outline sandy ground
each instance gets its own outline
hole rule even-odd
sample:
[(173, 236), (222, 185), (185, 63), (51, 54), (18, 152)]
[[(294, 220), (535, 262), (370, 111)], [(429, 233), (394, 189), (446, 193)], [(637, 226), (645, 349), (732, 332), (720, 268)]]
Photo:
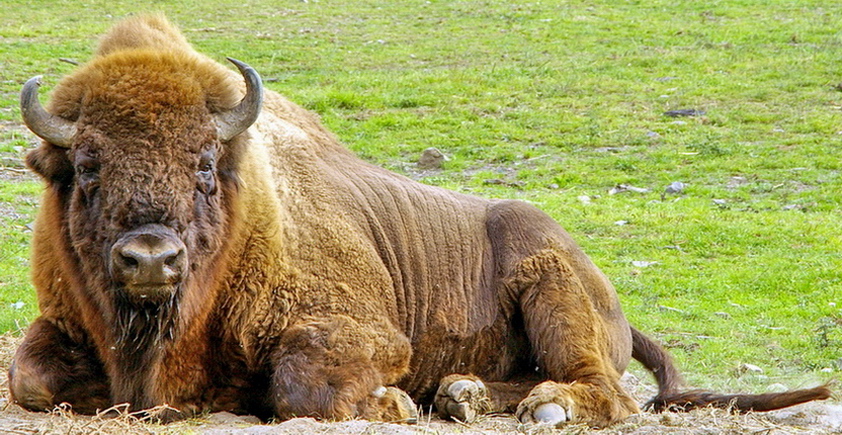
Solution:
[[(130, 415), (123, 414), (117, 417), (93, 416), (77, 416), (68, 411), (58, 409), (51, 413), (31, 413), (9, 402), (5, 373), (20, 338), (11, 334), (0, 335), (0, 367), (3, 373), (0, 383), (0, 434), (64, 434), (68, 435), (111, 434), (129, 435), (140, 434), (197, 434), (220, 435), (275, 434), (377, 435), (442, 434), (484, 434), (488, 435), (517, 434), (539, 435), (544, 434), (644, 434), (648, 435), (685, 434), (691, 435), (744, 434), (770, 435), (775, 434), (842, 434), (842, 405), (838, 395), (829, 401), (812, 403), (774, 412), (733, 415), (723, 410), (711, 409), (697, 410), (689, 413), (639, 414), (609, 428), (598, 430), (579, 425), (570, 425), (560, 429), (545, 427), (520, 425), (512, 416), (502, 415), (488, 416), (469, 426), (439, 419), (425, 410), (418, 424), (406, 425), (356, 420), (340, 422), (320, 422), (306, 417), (273, 424), (262, 424), (254, 417), (220, 413), (167, 425), (150, 424)], [(624, 379), (625, 386), (641, 404), (655, 392), (655, 386), (628, 374)]]
[(424, 420), (413, 426), (355, 420), (326, 423), (307, 418), (300, 418), (274, 424), (259, 424), (254, 418), (221, 413), (164, 426), (145, 423), (126, 415), (114, 418), (75, 416), (59, 411), (48, 414), (27, 412), (14, 405), (8, 405), (0, 413), (0, 434), (198, 434), (221, 435), (272, 434), (367, 434), (373, 435), (444, 434), (591, 434), (685, 434), (702, 435), (725, 434), (842, 434), (842, 406), (838, 402), (803, 405), (786, 410), (761, 414), (731, 415), (721, 410), (706, 409), (684, 414), (667, 413), (662, 415), (648, 414), (637, 415), (607, 429), (595, 430), (579, 425), (572, 425), (559, 429), (545, 427), (520, 425), (511, 416), (490, 416), (470, 426), (466, 426), (425, 415)]

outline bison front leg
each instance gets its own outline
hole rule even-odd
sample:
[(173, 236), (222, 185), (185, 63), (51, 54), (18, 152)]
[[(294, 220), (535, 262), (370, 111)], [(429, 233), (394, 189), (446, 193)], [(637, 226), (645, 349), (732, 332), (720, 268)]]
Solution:
[(371, 420), (414, 423), (418, 417), (415, 405), (405, 392), (389, 385), (397, 381), (407, 370), (411, 350), (408, 340), (388, 326), (369, 322), (362, 324), (346, 316), (335, 316), (328, 319), (316, 319), (290, 327), (284, 334), (273, 356), (272, 399), (276, 415), (284, 419), (305, 416), (336, 420), (359, 417)]
[(39, 318), (30, 327), (21, 345), (14, 356), (9, 372), (9, 386), (12, 399), (26, 409), (37, 411), (50, 411), (56, 404), (69, 403), (74, 411), (90, 414), (110, 406), (109, 385), (101, 364), (97, 358), (93, 349), (87, 345), (75, 342), (52, 323), (43, 318)]

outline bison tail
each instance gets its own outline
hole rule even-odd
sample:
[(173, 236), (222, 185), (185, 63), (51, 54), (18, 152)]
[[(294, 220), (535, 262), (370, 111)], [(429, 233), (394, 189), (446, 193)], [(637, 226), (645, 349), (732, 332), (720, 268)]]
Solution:
[(769, 411), (788, 407), (815, 400), (823, 400), (831, 397), (831, 391), (826, 385), (813, 388), (789, 391), (779, 393), (753, 394), (720, 394), (708, 391), (694, 390), (678, 393), (667, 396), (658, 395), (647, 403), (643, 408), (654, 412), (671, 411), (688, 411), (692, 409), (709, 406), (733, 410), (738, 412), (761, 411)]
[(658, 385), (658, 397), (667, 397), (677, 392), (683, 384), (683, 379), (675, 365), (670, 355), (657, 343), (633, 327), (631, 327), (633, 348), (632, 351), (632, 357), (643, 365), (648, 370), (652, 373), (656, 380)]
[(633, 351), (631, 355), (653, 374), (658, 384), (658, 394), (643, 407), (654, 412), (671, 411), (686, 411), (696, 408), (710, 406), (729, 409), (739, 412), (760, 411), (771, 411), (815, 400), (823, 400), (831, 397), (831, 389), (826, 385), (813, 388), (776, 393), (756, 394), (736, 394), (730, 395), (701, 390), (679, 391), (683, 383), (682, 378), (670, 356), (661, 346), (639, 331), (632, 327)]

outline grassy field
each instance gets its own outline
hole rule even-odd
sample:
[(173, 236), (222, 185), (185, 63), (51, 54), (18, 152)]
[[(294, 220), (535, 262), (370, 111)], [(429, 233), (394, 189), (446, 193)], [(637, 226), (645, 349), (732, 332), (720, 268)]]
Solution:
[[(87, 60), (100, 33), (129, 12), (165, 11), (199, 49), (219, 60), (229, 55), (247, 62), (261, 72), (269, 87), (316, 112), (347, 145), (365, 159), (428, 183), (487, 197), (516, 198), (535, 203), (566, 227), (616, 285), (630, 321), (668, 346), (694, 386), (760, 390), (814, 384), (842, 373), (842, 69), (842, 6), (824, 1), (558, 1), (521, 3), (508, 1), (206, 1), (188, 5), (170, 1), (5, 1), (0, 16), (0, 221), (0, 330), (22, 328), (38, 314), (28, 275), (28, 239), (41, 184), (21, 171), (23, 155), (36, 141), (20, 127), (17, 97), (24, 80), (43, 73), (46, 93), (73, 66), (58, 59)], [(442, 170), (419, 170), (414, 163), (422, 150), (435, 145), (449, 157)], [(736, 369), (746, 362), (763, 368), (763, 373), (740, 374)], [(695, 116), (671, 117), (664, 112), (695, 109)], [(684, 183), (680, 193), (664, 191), (674, 182)]]

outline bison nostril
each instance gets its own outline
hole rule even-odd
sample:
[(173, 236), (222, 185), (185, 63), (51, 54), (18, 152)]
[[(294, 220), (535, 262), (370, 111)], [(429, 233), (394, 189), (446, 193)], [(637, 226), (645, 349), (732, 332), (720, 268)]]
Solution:
[(184, 251), (181, 251), (177, 252), (168, 253), (171, 254), (167, 256), (164, 261), (164, 264), (169, 267), (176, 267), (179, 260), (183, 252)]
[(122, 254), (120, 256), (122, 262), (124, 266), (131, 268), (136, 268), (138, 265), (138, 260), (133, 257), (128, 255)]

